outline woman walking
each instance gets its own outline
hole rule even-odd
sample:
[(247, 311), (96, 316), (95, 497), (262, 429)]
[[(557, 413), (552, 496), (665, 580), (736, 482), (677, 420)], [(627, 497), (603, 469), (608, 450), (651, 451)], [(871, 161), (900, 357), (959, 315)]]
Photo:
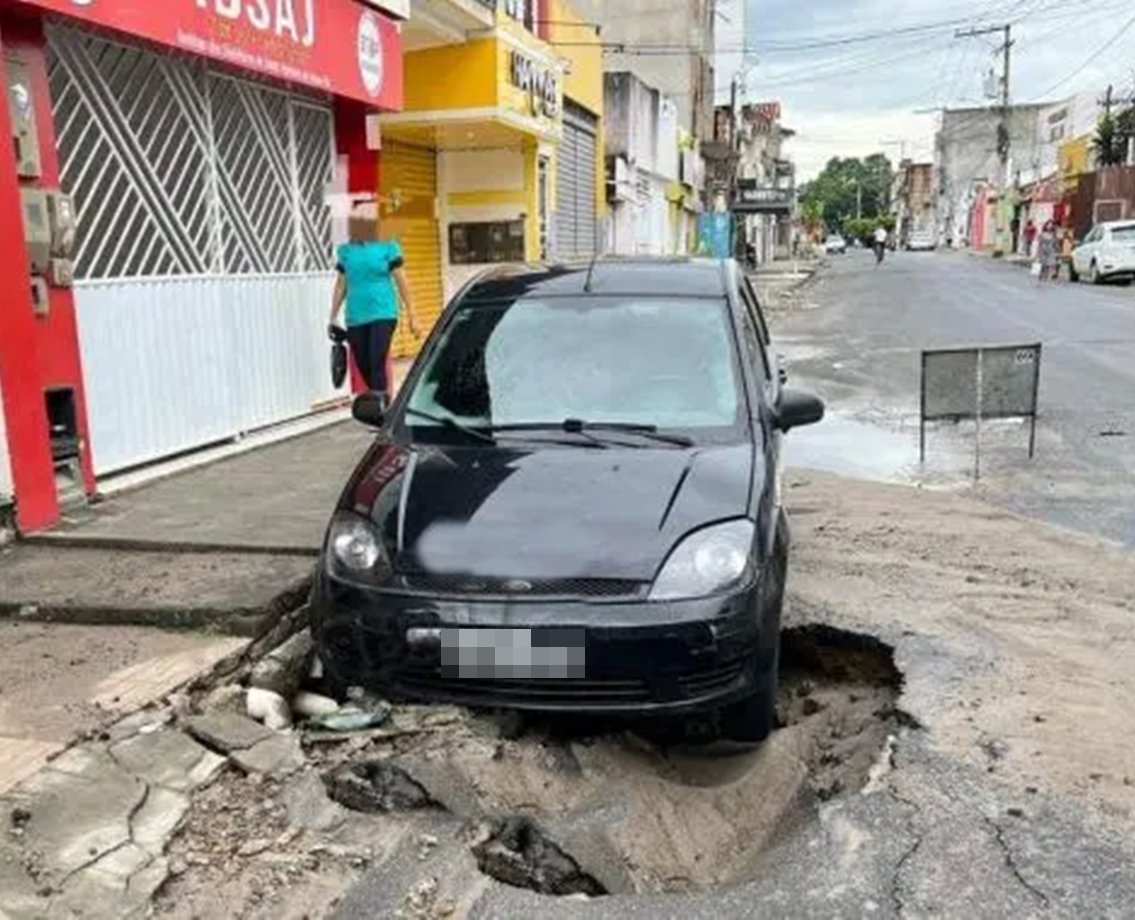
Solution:
[(404, 308), (411, 335), (418, 336), (410, 289), (405, 276), (403, 253), (400, 246), (395, 240), (378, 240), (377, 204), (355, 205), (349, 218), (349, 242), (340, 247), (337, 254), (337, 278), (332, 301), (329, 334), (335, 339), (338, 315), (345, 301), (347, 337), (355, 363), (367, 387), (380, 394), (389, 402), (392, 381), (387, 380), (387, 359), (399, 316), (399, 300)]
[(1054, 222), (1050, 220), (1045, 223), (1037, 242), (1038, 246), (1037, 257), (1041, 266), (1039, 281), (1049, 280), (1054, 281), (1058, 280), (1060, 255), (1058, 239)]

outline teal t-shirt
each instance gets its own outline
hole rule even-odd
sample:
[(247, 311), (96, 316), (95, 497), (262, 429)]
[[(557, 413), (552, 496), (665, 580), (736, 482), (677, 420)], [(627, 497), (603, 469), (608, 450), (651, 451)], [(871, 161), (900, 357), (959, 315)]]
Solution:
[(395, 241), (372, 241), (364, 243), (346, 243), (339, 248), (337, 269), (345, 276), (347, 288), (346, 321), (348, 328), (380, 320), (398, 320), (398, 298), (391, 273), (405, 263), (400, 245)]

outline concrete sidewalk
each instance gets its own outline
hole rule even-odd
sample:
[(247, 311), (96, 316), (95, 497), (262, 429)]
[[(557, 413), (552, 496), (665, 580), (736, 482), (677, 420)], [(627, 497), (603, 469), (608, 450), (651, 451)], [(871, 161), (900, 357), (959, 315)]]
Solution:
[(131, 489), (76, 513), (56, 530), (29, 538), (0, 556), (0, 614), (34, 620), (201, 629), (254, 636), (261, 620), (302, 599), (332, 508), (346, 479), (373, 436), (354, 422), (343, 422)]
[(195, 469), (191, 469), (114, 496), (85, 510), (60, 526), (29, 541), (39, 545), (61, 545), (126, 549), (162, 549), (297, 555), (313, 555), (318, 550), (331, 510), (348, 476), (374, 436), (353, 421), (346, 421)]

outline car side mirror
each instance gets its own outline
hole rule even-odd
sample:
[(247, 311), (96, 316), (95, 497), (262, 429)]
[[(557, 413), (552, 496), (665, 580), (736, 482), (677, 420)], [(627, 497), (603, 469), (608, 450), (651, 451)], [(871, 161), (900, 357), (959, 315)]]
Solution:
[(824, 418), (825, 406), (822, 400), (810, 393), (785, 387), (781, 392), (776, 408), (776, 422), (779, 429), (784, 432), (797, 428), (817, 423)]
[(352, 405), (352, 414), (355, 420), (370, 427), (381, 428), (385, 421), (385, 401), (379, 393), (369, 392), (358, 395)]

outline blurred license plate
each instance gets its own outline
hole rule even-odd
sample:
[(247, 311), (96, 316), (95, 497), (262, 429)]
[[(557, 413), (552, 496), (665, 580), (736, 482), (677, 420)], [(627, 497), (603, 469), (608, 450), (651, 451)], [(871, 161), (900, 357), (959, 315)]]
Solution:
[(580, 679), (585, 677), (585, 633), (584, 629), (556, 628), (534, 629), (442, 628), (441, 633), (441, 667), (443, 677), (466, 679)]

